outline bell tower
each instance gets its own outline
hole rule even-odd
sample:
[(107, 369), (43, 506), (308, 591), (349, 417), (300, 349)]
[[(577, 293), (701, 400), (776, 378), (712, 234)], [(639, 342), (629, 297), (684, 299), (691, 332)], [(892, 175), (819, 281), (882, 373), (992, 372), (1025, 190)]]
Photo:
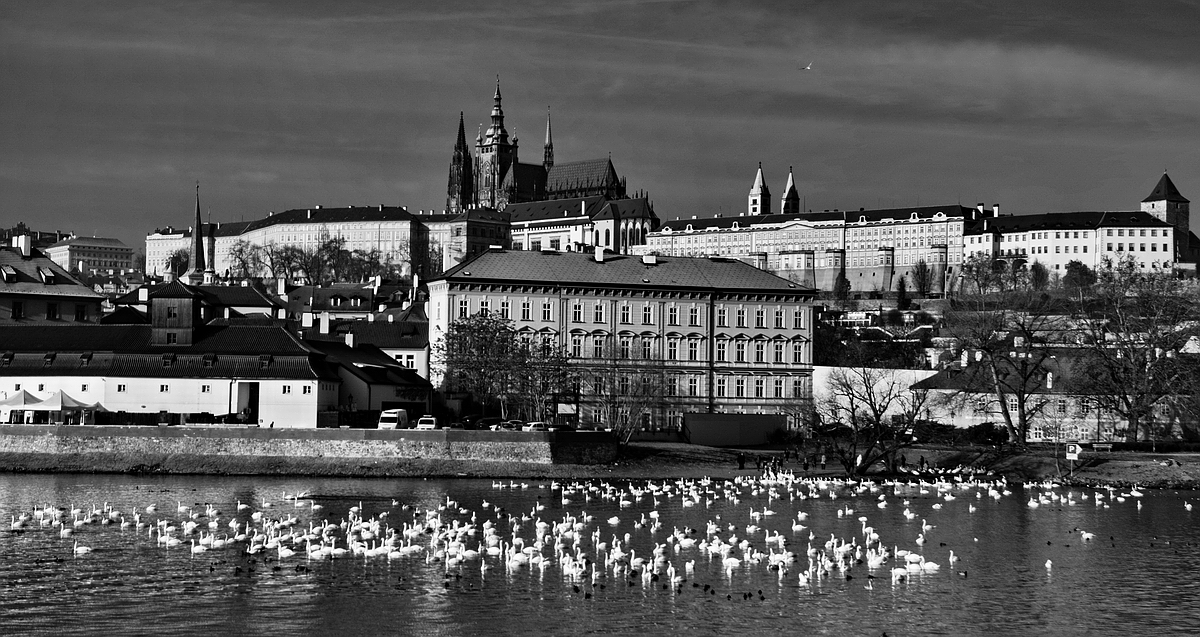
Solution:
[(769, 189), (765, 182), (760, 161), (754, 182), (748, 196), (748, 210), (747, 214), (750, 216), (771, 214), (771, 197)]
[(1185, 261), (1191, 256), (1187, 254), (1187, 248), (1189, 244), (1190, 222), (1190, 203), (1188, 199), (1182, 196), (1165, 171), (1154, 189), (1141, 203), (1141, 211), (1146, 212), (1174, 227), (1174, 245), (1176, 261)]
[(478, 204), (495, 208), (502, 197), (501, 184), (515, 161), (516, 148), (514, 144), (510, 143), (508, 133), (504, 126), (504, 118), (499, 80), (498, 76), (491, 118), (491, 124), (481, 136), (477, 138), (476, 153), (476, 198)]

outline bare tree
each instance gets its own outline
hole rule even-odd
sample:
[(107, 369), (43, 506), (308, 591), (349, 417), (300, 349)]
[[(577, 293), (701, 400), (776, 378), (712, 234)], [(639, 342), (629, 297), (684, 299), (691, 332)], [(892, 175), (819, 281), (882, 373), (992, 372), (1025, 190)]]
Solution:
[(923, 297), (928, 296), (932, 288), (933, 282), (933, 270), (923, 258), (912, 268), (911, 275), (913, 281), (913, 285), (919, 295)]
[(1200, 334), (1197, 322), (1197, 304), (1193, 293), (1183, 283), (1167, 274), (1143, 272), (1132, 254), (1119, 261), (1107, 260), (1098, 272), (1090, 319), (1086, 323), (1092, 345), (1084, 379), (1089, 395), (1096, 406), (1119, 416), (1126, 422), (1126, 436), (1135, 442), (1144, 428), (1148, 433), (1153, 430), (1156, 406), (1169, 402), (1179, 395), (1193, 391), (1198, 378), (1196, 366), (1189, 356), (1178, 355), (1189, 339)]
[(600, 358), (583, 361), (586, 368), (580, 375), (582, 399), (600, 414), (601, 422), (616, 433), (619, 440), (624, 443), (648, 421), (661, 416), (666, 400), (676, 392), (670, 391), (672, 383), (668, 377), (662, 360), (657, 355), (657, 339), (652, 340), (648, 349), (642, 347), (640, 340), (614, 343), (611, 336), (606, 338)]
[(177, 277), (182, 276), (186, 271), (188, 267), (191, 254), (189, 248), (179, 248), (172, 252), (167, 258), (167, 271), (171, 274)]
[(928, 391), (911, 391), (909, 384), (900, 378), (896, 370), (856, 366), (837, 368), (831, 374), (827, 388), (827, 394), (816, 406), (819, 422), (816, 433), (825, 447), (833, 451), (849, 475), (862, 475), (874, 464), (882, 460), (890, 467), (894, 467), (896, 453), (912, 445), (912, 431), (929, 399)]
[(230, 274), (237, 278), (246, 278), (258, 275), (262, 268), (263, 249), (259, 246), (242, 238), (231, 245), (228, 249), (227, 253), (232, 266)]
[(511, 321), (492, 314), (479, 313), (469, 317), (457, 319), (449, 324), (447, 334), (433, 346), (433, 357), (436, 364), (441, 367), (443, 374), (442, 384), (445, 390), (469, 392), (486, 408), (497, 404), (502, 416), (507, 417), (509, 405), (518, 392), (518, 382), (525, 358), (525, 349), (519, 341)]
[(968, 282), (970, 290), (961, 290), (962, 293), (971, 293), (979, 295), (983, 295), (996, 286), (997, 276), (993, 259), (988, 253), (981, 252), (972, 255), (963, 262), (962, 269), (963, 278)]

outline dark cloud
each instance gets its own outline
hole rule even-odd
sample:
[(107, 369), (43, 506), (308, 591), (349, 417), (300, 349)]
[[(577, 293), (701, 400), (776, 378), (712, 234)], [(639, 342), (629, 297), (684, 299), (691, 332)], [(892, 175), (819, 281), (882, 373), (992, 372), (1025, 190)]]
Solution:
[(155, 226), (188, 224), (192, 187), (198, 178), (214, 219), (255, 218), (288, 207), (382, 203), (428, 208), (443, 206), (448, 161), (460, 109), (470, 127), (487, 121), (496, 74), (502, 76), (507, 124), (520, 138), (524, 156), (539, 155), (547, 105), (554, 111), (556, 155), (565, 160), (611, 155), (632, 186), (649, 190), (664, 218), (741, 211), (758, 161), (778, 191), (792, 165), (808, 204), (813, 209), (988, 201), (1014, 211), (1133, 208), (1165, 168), (1192, 199), (1199, 191), (1200, 57), (1189, 44), (1200, 21), (1198, 3), (1038, 2), (577, 2), (526, 3), (442, 2), (415, 7), (383, 2), (205, 3), (15, 3), (0, 11), (0, 116), (8, 128), (0, 138), (0, 226), (22, 220), (36, 226), (115, 235), (135, 246)]

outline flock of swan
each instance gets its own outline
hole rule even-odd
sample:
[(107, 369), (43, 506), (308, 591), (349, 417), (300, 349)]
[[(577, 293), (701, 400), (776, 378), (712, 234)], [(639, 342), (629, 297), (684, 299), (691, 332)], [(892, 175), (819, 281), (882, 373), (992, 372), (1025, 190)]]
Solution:
[[(754, 477), (662, 481), (492, 482), (493, 490), (534, 489), (534, 503), (528, 511), (510, 512), (484, 499), (473, 507), (447, 497), (435, 506), (417, 507), (397, 501), (370, 503), (381, 510), (369, 515), (360, 502), (333, 520), (307, 493), (285, 494), (279, 501), (235, 502), (227, 513), (213, 504), (163, 506), (153, 503), (123, 510), (108, 502), (86, 506), (40, 506), (9, 514), (11, 533), (58, 533), (65, 553), (86, 560), (95, 551), (78, 540), (110, 528), (167, 551), (186, 551), (196, 556), (211, 552), (238, 552), (281, 563), (334, 559), (421, 560), (451, 573), (474, 567), (482, 572), (556, 569), (573, 588), (619, 581), (681, 590), (685, 582), (695, 582), (698, 562), (707, 574), (764, 570), (766, 575), (807, 587), (829, 578), (851, 579), (855, 569), (868, 571), (864, 588), (874, 589), (876, 579), (890, 580), (894, 585), (917, 577), (938, 575), (943, 565), (933, 560), (938, 528), (927, 520), (945, 504), (968, 497), (967, 511), (973, 514), (986, 498), (1000, 499), (1024, 488), (1028, 507), (1092, 505), (1104, 508), (1133, 498), (1140, 508), (1141, 491), (1063, 489), (1054, 484), (1009, 485), (1005, 480), (956, 475), (916, 481), (855, 481), (801, 477), (785, 471)], [(870, 512), (900, 506), (912, 536), (885, 539), (872, 524)], [(809, 526), (816, 521), (807, 500), (840, 500), (834, 513), (844, 534), (819, 535)], [(707, 523), (683, 527), (663, 521), (690, 510)], [(1076, 529), (1081, 542), (1092, 541), (1094, 533)], [(951, 549), (946, 556), (948, 569), (960, 560)]]

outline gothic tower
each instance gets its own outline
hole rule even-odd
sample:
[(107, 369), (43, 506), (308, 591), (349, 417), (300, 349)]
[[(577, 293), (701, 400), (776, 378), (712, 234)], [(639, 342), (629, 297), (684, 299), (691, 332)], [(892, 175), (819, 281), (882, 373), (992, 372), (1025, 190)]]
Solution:
[(547, 117), (546, 132), (544, 146), (543, 168), (548, 172), (554, 166), (554, 155), (551, 131), (551, 123), (549, 107), (547, 108)]
[(491, 124), (477, 141), (476, 152), (476, 200), (480, 205), (497, 208), (503, 199), (501, 185), (510, 168), (516, 163), (516, 148), (509, 140), (508, 133), (504, 126), (504, 117), (501, 104), (502, 101), (498, 77), (491, 118)]
[(203, 233), (203, 226), (199, 198), (199, 186), (197, 182), (196, 191), (196, 199), (195, 222), (192, 232), (188, 268), (183, 277), (183, 282), (192, 285), (199, 285), (204, 282), (205, 260)]
[(1186, 249), (1189, 244), (1190, 220), (1190, 201), (1180, 194), (1165, 171), (1152, 193), (1141, 202), (1141, 210), (1149, 213), (1174, 227), (1175, 257), (1177, 261), (1186, 261), (1191, 258)]
[(754, 183), (748, 195), (748, 215), (765, 215), (771, 213), (771, 197), (769, 189), (765, 183), (760, 162)]
[(781, 200), (781, 208), (780, 212), (783, 214), (796, 214), (801, 212), (800, 207), (800, 199), (795, 186), (792, 171), (792, 167), (789, 167), (789, 173), (787, 182), (784, 193)]
[(475, 181), (473, 161), (466, 142), (463, 115), (460, 111), (460, 120), (457, 138), (453, 152), (449, 175), (447, 209), (451, 211), (460, 211), (469, 208), (475, 201)]

